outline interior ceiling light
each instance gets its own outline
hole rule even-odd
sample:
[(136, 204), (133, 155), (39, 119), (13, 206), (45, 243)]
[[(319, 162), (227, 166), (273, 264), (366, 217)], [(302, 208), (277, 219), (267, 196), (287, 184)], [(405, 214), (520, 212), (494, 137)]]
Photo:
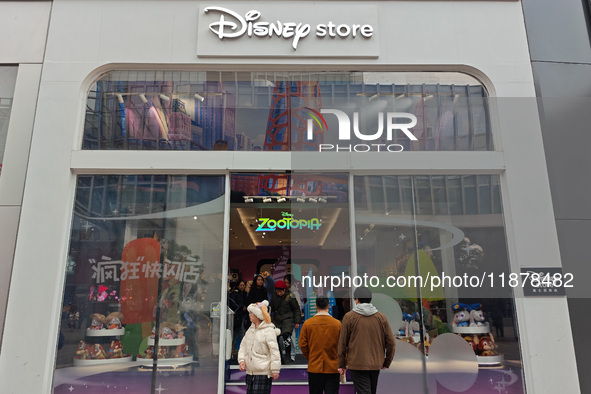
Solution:
[(276, 202), (281, 203), (286, 201), (286, 198), (282, 197), (281, 197), (276, 200), (278, 201)]
[(318, 201), (322, 203), (326, 203), (328, 201), (324, 198), (320, 197), (319, 199), (318, 197)]
[(195, 93), (194, 96), (196, 99), (201, 101), (202, 102), (203, 102), (205, 98), (199, 94), (197, 93)]
[(377, 93), (375, 94), (374, 94), (368, 98), (368, 101), (373, 101), (377, 99), (379, 95)]
[(304, 203), (305, 201), (305, 199), (300, 197), (299, 197), (295, 200), (300, 203)]
[(170, 101), (170, 97), (167, 96), (163, 94), (159, 94), (159, 96), (162, 100), (169, 101)]
[(312, 203), (316, 203), (319, 201), (315, 198), (311, 197), (307, 200)]
[(145, 95), (143, 94), (139, 94), (139, 97), (144, 104), (147, 103), (148, 100), (147, 99)]
[(262, 199), (263, 203), (267, 203), (272, 202), (272, 199), (270, 197), (266, 197)]
[(252, 203), (254, 201), (253, 198), (245, 198), (244, 201), (246, 203)]
[(118, 100), (119, 103), (122, 104), (124, 103), (124, 100), (122, 95), (120, 94), (116, 94), (116, 96)]

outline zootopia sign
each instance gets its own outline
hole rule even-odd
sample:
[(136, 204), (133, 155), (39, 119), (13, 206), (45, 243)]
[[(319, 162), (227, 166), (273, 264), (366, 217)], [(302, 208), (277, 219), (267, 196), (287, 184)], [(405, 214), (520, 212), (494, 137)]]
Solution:
[(295, 219), (292, 214), (286, 212), (282, 212), (283, 219), (276, 220), (269, 218), (259, 218), (259, 224), (256, 230), (257, 232), (262, 231), (276, 231), (276, 229), (284, 229), (288, 230), (295, 229), (305, 229), (316, 230), (320, 228), (322, 224), (319, 218), (303, 219)]

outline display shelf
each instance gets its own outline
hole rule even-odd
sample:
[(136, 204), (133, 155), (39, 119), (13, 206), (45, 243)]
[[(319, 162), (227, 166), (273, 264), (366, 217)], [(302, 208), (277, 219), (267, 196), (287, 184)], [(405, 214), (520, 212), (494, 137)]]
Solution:
[(464, 327), (452, 326), (452, 331), (453, 333), (470, 335), (475, 334), (489, 334), (490, 332), (490, 326), (487, 325), (478, 327), (476, 326), (468, 327)]
[(121, 336), (125, 334), (125, 328), (113, 329), (99, 329), (101, 330), (87, 328), (86, 331), (86, 336), (89, 337), (102, 337), (117, 336)]
[[(172, 358), (158, 358), (157, 362), (159, 366), (171, 366), (171, 367), (184, 365), (189, 364), (193, 361), (193, 356), (186, 356), (188, 357)], [(153, 358), (137, 358), (137, 363), (141, 365), (153, 365)]]
[(110, 364), (118, 363), (131, 362), (133, 357), (131, 356), (128, 356), (120, 358), (96, 359), (74, 359), (73, 364), (75, 366), (92, 366)]
[[(181, 345), (185, 343), (185, 339), (184, 337), (182, 338), (178, 338), (170, 339), (160, 338), (159, 341), (159, 346), (163, 347), (166, 346), (176, 346)], [(155, 338), (148, 338), (148, 342), (147, 342), (149, 346), (154, 346), (155, 340)]]
[(504, 360), (504, 355), (502, 354), (498, 354), (500, 355), (488, 356), (476, 356), (478, 364), (481, 365), (495, 365), (502, 364)]

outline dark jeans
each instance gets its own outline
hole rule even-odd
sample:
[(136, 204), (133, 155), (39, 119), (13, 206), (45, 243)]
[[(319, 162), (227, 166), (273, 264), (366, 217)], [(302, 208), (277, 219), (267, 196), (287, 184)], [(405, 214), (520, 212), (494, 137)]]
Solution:
[(339, 392), (340, 374), (338, 373), (331, 374), (319, 373), (312, 373), (308, 372), (309, 392), (311, 394), (336, 394)]
[(351, 376), (353, 381), (356, 394), (376, 394), (377, 388), (378, 379), (380, 370), (351, 370)]

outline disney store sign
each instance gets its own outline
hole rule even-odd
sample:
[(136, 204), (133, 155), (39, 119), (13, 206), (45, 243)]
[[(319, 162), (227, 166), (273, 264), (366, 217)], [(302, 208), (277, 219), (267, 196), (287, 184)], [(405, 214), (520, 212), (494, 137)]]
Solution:
[(266, 4), (263, 11), (234, 3), (231, 7), (212, 6), (204, 7), (200, 10), (198, 38), (198, 56), (209, 57), (237, 56), (244, 57), (270, 56), (359, 57), (378, 57), (377, 22), (377, 9), (372, 5), (364, 6), (355, 5), (336, 8), (312, 4), (304, 9), (273, 3)]
[[(238, 13), (226, 8), (218, 7), (208, 7), (204, 9), (204, 13), (219, 12), (219, 20), (209, 24), (209, 29), (222, 40), (225, 38), (237, 38), (245, 35), (249, 37), (282, 37), (286, 39), (291, 39), (291, 44), (294, 50), (296, 50), (301, 39), (307, 37), (313, 29), (309, 23), (298, 22), (264, 21), (261, 17), (261, 12), (257, 10), (249, 10), (243, 17)], [(326, 22), (328, 23), (317, 24), (314, 29), (316, 37), (336, 37), (345, 38), (350, 37), (354, 38), (358, 37), (371, 38), (374, 32), (373, 26), (366, 24), (356, 24), (350, 25), (345, 23), (337, 25), (331, 21)]]

